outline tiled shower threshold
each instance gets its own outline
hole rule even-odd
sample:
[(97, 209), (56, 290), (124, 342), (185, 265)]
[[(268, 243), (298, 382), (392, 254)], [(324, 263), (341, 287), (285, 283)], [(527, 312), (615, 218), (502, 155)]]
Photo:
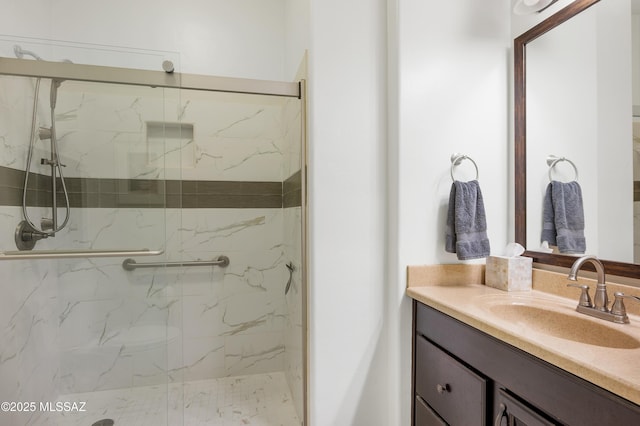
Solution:
[(41, 425), (70, 426), (90, 426), (99, 421), (109, 419), (113, 420), (113, 426), (157, 426), (162, 425), (179, 426), (242, 426), (247, 425), (270, 426), (300, 426), (301, 423), (296, 414), (290, 391), (283, 372), (270, 373), (213, 379), (174, 384), (150, 386), (64, 395), (58, 400), (73, 403), (86, 402), (84, 412), (43, 413), (42, 417), (34, 424)]

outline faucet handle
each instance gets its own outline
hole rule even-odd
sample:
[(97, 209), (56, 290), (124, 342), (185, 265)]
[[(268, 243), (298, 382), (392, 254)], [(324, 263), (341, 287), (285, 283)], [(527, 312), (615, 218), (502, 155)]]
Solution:
[(581, 293), (579, 301), (579, 306), (589, 307), (589, 308), (593, 307), (592, 301), (588, 291), (589, 291), (589, 286), (581, 284), (574, 284), (570, 283), (566, 286), (571, 287), (579, 288), (582, 290)]
[(615, 299), (610, 312), (614, 315), (619, 316), (620, 320), (625, 323), (630, 322), (626, 313), (626, 308), (624, 304), (624, 298), (633, 299), (640, 302), (640, 297), (631, 295), (626, 295), (621, 292), (615, 292), (614, 295)]
[(625, 298), (631, 299), (635, 299), (635, 300), (640, 302), (640, 297), (632, 295), (625, 295), (622, 293), (620, 293), (621, 296)]

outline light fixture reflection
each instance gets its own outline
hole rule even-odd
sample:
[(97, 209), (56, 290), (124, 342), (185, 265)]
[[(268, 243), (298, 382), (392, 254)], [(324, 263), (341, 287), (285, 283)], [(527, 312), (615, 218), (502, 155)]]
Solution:
[(559, 0), (517, 0), (517, 1), (513, 8), (513, 13), (519, 15), (525, 15), (530, 14), (537, 13), (541, 12), (554, 3)]

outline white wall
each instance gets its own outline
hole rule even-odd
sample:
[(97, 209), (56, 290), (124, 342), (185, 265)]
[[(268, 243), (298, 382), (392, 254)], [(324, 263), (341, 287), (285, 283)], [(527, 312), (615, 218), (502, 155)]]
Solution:
[[(396, 44), (390, 46), (390, 51), (397, 50), (397, 81), (392, 82), (397, 93), (397, 108), (391, 111), (392, 134), (390, 138), (390, 216), (389, 229), (390, 241), (396, 240), (397, 252), (390, 253), (388, 309), (391, 358), (389, 376), (395, 381), (390, 384), (394, 420), (393, 424), (409, 425), (410, 420), (411, 302), (404, 294), (406, 283), (406, 265), (459, 262), (455, 256), (444, 252), (444, 229), (450, 185), (450, 155), (455, 152), (466, 153), (474, 159), (479, 169), (479, 181), (484, 197), (488, 229), (493, 254), (499, 254), (508, 240), (509, 231), (508, 202), (510, 198), (509, 183), (513, 178), (508, 172), (508, 165), (513, 154), (509, 147), (509, 113), (510, 13), (508, 0), (485, 1), (461, 0), (442, 2), (427, 2), (416, 0), (396, 0), (390, 10), (397, 12)], [(460, 172), (469, 171), (462, 164)]]
[[(631, 57), (632, 61), (632, 93), (633, 105), (640, 105), (640, 71), (640, 52), (636, 49), (632, 49), (632, 53)], [(631, 42), (633, 46), (640, 46), (640, 10), (633, 10), (632, 17), (632, 38)]]
[[(507, 243), (508, 162), (511, 155), (508, 148), (508, 116), (509, 2), (504, 0), (481, 4), (477, 1), (429, 2), (398, 0), (389, 2), (386, 17), (383, 3), (377, 7), (316, 2), (311, 7), (310, 83), (311, 185), (311, 410), (312, 424), (403, 425), (410, 424), (410, 302), (404, 295), (406, 266), (412, 264), (457, 262), (455, 256), (444, 253), (444, 214), (451, 181), (449, 175), (449, 156), (456, 151), (468, 153), (479, 165), (488, 218), (489, 234), (496, 253)], [(388, 100), (385, 95), (384, 32), (389, 36)], [(388, 120), (390, 135), (385, 143), (384, 123)], [(385, 233), (385, 208), (389, 229)], [(386, 168), (387, 179), (380, 177)]]
[[(262, 79), (285, 80), (284, 58), (285, 16), (285, 0), (184, 0), (179, 2), (167, 0), (117, 0), (106, 2), (89, 2), (78, 0), (29, 0), (22, 2), (8, 2), (9, 12), (0, 14), (0, 26), (2, 34), (150, 50), (180, 52), (180, 64), (175, 64), (177, 71), (189, 73)], [(160, 60), (156, 66), (159, 71), (161, 66)]]
[(400, 156), (398, 165), (400, 208), (402, 212), (398, 220), (405, 233), (399, 243), (400, 251), (408, 253), (407, 262), (456, 262), (455, 254), (444, 253), (444, 226), (450, 186), (450, 155), (456, 151), (472, 156), (478, 166), (493, 253), (499, 253), (505, 243), (506, 197), (508, 181), (507, 165), (510, 158), (507, 145), (508, 129), (508, 80), (509, 41), (508, 23), (504, 18), (508, 13), (508, 2), (496, 1), (487, 4), (469, 0), (459, 0), (438, 5), (408, 0), (400, 2), (400, 79), (399, 132)]
[(346, 2), (335, 0), (311, 1), (309, 74), (310, 108), (309, 114), (310, 148), (309, 156), (310, 274), (309, 294), (310, 360), (310, 420), (312, 425), (394, 425), (399, 423), (388, 415), (388, 375), (385, 300), (387, 284), (385, 277), (386, 252), (385, 229), (386, 174), (385, 156), (386, 144), (386, 4), (384, 0), (357, 0)]
[(284, 80), (294, 80), (297, 75), (301, 60), (305, 52), (309, 47), (310, 43), (309, 39), (310, 35), (309, 27), (310, 19), (310, 0), (284, 0), (285, 4), (285, 49)]
[[(576, 0), (559, 0), (543, 11), (544, 12), (525, 15), (511, 15), (511, 33), (513, 38), (514, 38), (525, 32), (529, 29), (560, 10)], [(511, 0), (511, 7), (518, 1), (516, 0)]]

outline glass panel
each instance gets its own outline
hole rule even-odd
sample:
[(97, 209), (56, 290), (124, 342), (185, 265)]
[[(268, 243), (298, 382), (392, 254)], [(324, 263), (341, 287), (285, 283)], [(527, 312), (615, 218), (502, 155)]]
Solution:
[(97, 65), (135, 69), (140, 69), (161, 71), (165, 60), (171, 61), (177, 73), (180, 69), (180, 57), (177, 52), (159, 51), (130, 48), (119, 46), (100, 45), (72, 42), (43, 40), (9, 35), (0, 35), (0, 57), (32, 59), (38, 58), (43, 60), (56, 62), (65, 61), (70, 61), (77, 64)]
[(274, 97), (182, 90), (179, 109), (182, 126), (193, 125), (193, 140), (183, 143), (181, 165), (183, 193), (179, 235), (169, 240), (180, 242), (171, 248), (188, 260), (213, 258), (223, 254), (229, 256), (231, 264), (227, 268), (190, 269), (177, 278), (176, 284), (181, 288), (183, 355), (180, 378), (183, 382), (185, 424), (197, 424), (214, 415), (222, 424), (242, 424), (259, 417), (266, 424), (299, 425), (302, 418), (302, 339), (301, 168), (301, 133), (300, 100)]
[[(3, 297), (0, 303), (0, 325), (2, 344), (0, 352), (0, 400), (34, 403), (33, 410), (2, 413), (2, 424), (43, 424), (90, 425), (100, 420), (111, 419), (117, 424), (134, 424), (141, 416), (158, 425), (167, 424), (169, 345), (178, 341), (180, 330), (167, 326), (171, 306), (166, 276), (153, 269), (127, 271), (122, 268), (123, 258), (109, 258), (15, 261), (0, 261)], [(64, 181), (57, 177), (58, 224), (62, 225), (68, 213), (68, 223), (52, 236), (38, 241), (34, 250), (77, 250), (164, 249), (166, 223), (165, 138), (156, 133), (152, 141), (147, 138), (145, 122), (165, 122), (166, 91), (162, 89), (65, 81), (52, 90), (50, 80), (6, 76), (0, 78), (0, 139), (0, 171), (2, 175), (0, 191), (0, 250), (16, 250), (13, 233), (22, 218), (22, 191), (29, 147), (35, 86), (39, 86), (33, 154), (29, 175), (28, 216), (37, 227), (42, 226), (41, 218), (51, 218), (51, 167), (40, 159), (52, 159), (52, 136), (54, 132)], [(54, 91), (56, 95), (53, 127), (50, 113)], [(158, 257), (142, 258), (158, 261)]]

